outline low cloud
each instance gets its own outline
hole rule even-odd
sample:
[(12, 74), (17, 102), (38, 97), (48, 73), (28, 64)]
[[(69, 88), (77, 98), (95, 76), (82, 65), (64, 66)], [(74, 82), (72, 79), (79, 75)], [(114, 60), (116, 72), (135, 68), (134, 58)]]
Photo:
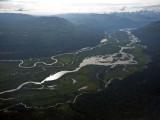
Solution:
[[(143, 10), (148, 10), (159, 11), (160, 13), (160, 1), (159, 4), (156, 0), (149, 0), (153, 3), (146, 3), (142, 4), (143, 2), (141, 1), (133, 3), (123, 3), (116, 4), (112, 2), (104, 3), (98, 3), (98, 0), (97, 3), (85, 3), (67, 4), (55, 4), (54, 1), (48, 0), (45, 1), (39, 0), (39, 3), (38, 0), (0, 0), (0, 13), (5, 12), (20, 13), (33, 14), (44, 15), (48, 15), (64, 13), (102, 13), (121, 12), (131, 12)], [(50, 1), (50, 3), (45, 2), (47, 1)], [(58, 0), (61, 1), (63, 0)]]

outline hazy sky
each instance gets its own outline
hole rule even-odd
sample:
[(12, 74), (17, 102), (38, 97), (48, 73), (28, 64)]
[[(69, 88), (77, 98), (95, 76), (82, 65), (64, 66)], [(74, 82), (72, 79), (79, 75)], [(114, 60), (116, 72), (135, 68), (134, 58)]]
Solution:
[(153, 10), (160, 11), (160, 0), (0, 0), (0, 12), (19, 13), (37, 14), (44, 15), (54, 14), (65, 13), (99, 13), (118, 12), (138, 11), (140, 10)]

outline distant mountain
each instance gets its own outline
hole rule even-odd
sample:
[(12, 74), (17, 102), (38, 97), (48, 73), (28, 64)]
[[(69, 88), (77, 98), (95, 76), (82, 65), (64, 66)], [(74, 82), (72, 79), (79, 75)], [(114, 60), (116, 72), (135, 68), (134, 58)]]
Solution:
[(66, 19), (53, 16), (49, 17), (37, 17), (28, 15), (20, 14), (0, 14), (0, 57), (1, 59), (18, 58), (31, 57), (48, 56), (71, 51), (79, 49), (83, 47), (86, 47), (95, 45), (100, 42), (100, 41), (103, 37), (103, 35), (90, 31), (91, 30), (82, 29), (66, 20)]
[(25, 21), (26, 23), (35, 24), (51, 24), (54, 25), (52, 24), (57, 25), (62, 25), (60, 26), (64, 25), (71, 24), (70, 22), (63, 18), (55, 17), (56, 16), (53, 16), (49, 17), (35, 17), (28, 19)]
[(134, 27), (133, 21), (130, 20), (122, 17), (110, 14), (67, 14), (69, 15), (65, 14), (67, 15), (61, 15), (59, 16), (63, 17), (71, 22), (73, 22), (75, 24), (79, 25), (81, 27), (92, 30), (100, 32), (102, 32), (106, 30), (122, 28), (127, 27)]
[(119, 16), (124, 17), (133, 21), (137, 22), (141, 24), (141, 26), (146, 25), (153, 22), (160, 20), (160, 12), (150, 11), (145, 11), (141, 10), (143, 11), (132, 12), (116, 13), (113, 14)]
[(57, 15), (64, 18), (84, 28), (85, 28), (97, 31), (102, 32), (105, 30), (107, 30), (123, 28), (139, 27), (150, 23), (155, 21), (160, 20), (160, 14), (158, 13), (146, 11), (139, 11), (141, 12), (125, 13), (121, 13), (103, 14), (63, 14)]
[[(114, 30), (120, 28), (137, 27), (145, 25), (157, 20), (160, 20), (160, 15), (157, 13), (145, 11), (130, 13), (123, 13), (101, 14), (63, 14), (55, 16), (51, 16), (49, 17), (45, 16), (41, 17), (22, 14), (2, 13), (0, 15), (0, 59), (12, 59), (33, 57), (48, 56), (55, 55), (61, 53), (68, 52), (79, 49), (84, 47), (93, 46), (99, 43), (104, 36), (104, 31)], [(153, 37), (157, 36), (153, 32), (152, 31)], [(138, 29), (142, 32), (143, 30)], [(141, 33), (139, 32), (137, 35)]]
[(24, 14), (20, 14), (8, 13), (1, 13), (0, 16), (0, 24), (8, 23), (8, 24), (19, 21), (19, 22), (25, 20), (32, 18), (33, 18), (33, 16)]

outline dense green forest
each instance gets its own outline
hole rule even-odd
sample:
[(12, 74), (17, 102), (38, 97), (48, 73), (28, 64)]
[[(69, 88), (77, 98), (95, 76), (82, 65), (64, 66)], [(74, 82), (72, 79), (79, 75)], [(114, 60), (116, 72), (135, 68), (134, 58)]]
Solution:
[(12, 59), (23, 58), (48, 56), (76, 50), (84, 47), (93, 46), (100, 42), (100, 41), (103, 37), (103, 34), (88, 30), (79, 28), (79, 27), (69, 22), (65, 19), (53, 16), (49, 17), (38, 17), (20, 14), (1, 14), (0, 17), (0, 29), (0, 55), (1, 59)]
[(22, 14), (4, 13), (0, 13), (0, 59), (15, 59), (35, 57), (41, 57), (54, 55), (62, 53), (69, 52), (85, 47), (94, 46), (99, 43), (104, 36), (104, 31), (114, 30), (116, 29), (130, 27), (128, 28), (134, 27), (138, 27), (155, 21), (160, 19), (159, 13), (155, 13), (142, 11), (141, 12), (129, 13), (124, 13), (102, 14), (64, 14), (56, 15), (59, 17), (53, 16), (34, 16)]
[(141, 27), (135, 31), (133, 33), (138, 37), (141, 39), (142, 44), (144, 44), (148, 47), (147, 52), (149, 52), (150, 53), (152, 57), (158, 57), (159, 59), (160, 55), (160, 52), (159, 54), (160, 48), (160, 21), (156, 21), (158, 22), (154, 22), (148, 25)]
[(150, 55), (152, 60), (147, 66), (147, 68), (145, 69), (130, 75), (122, 80), (115, 80), (111, 83), (110, 83), (108, 87), (102, 91), (97, 93), (89, 93), (81, 95), (75, 104), (71, 103), (62, 105), (60, 105), (56, 108), (40, 109), (33, 108), (27, 109), (20, 105), (12, 109), (16, 112), (7, 113), (9, 112), (4, 112), (0, 114), (0, 118), (6, 120), (19, 120), (23, 119), (29, 120), (27, 119), (33, 120), (37, 119), (42, 120), (46, 119), (47, 120), (54, 120), (52, 119), (61, 120), (105, 120), (103, 119), (112, 120), (116, 119), (121, 120), (158, 120), (160, 117), (160, 80), (160, 74), (159, 76), (160, 70), (160, 55), (159, 57), (160, 45), (159, 39), (160, 37), (159, 30), (160, 22), (155, 22), (135, 30), (133, 33), (140, 38), (142, 45), (147, 45), (147, 49), (143, 49), (145, 53)]
[[(66, 87), (61, 93), (56, 92), (59, 98), (67, 99), (70, 97), (62, 94), (70, 90), (70, 89), (79, 88), (79, 85), (72, 87), (66, 85), (73, 82), (70, 79), (78, 75), (77, 81), (85, 85), (86, 81), (91, 84), (93, 88), (98, 86), (102, 86), (102, 79), (107, 79), (109, 74), (114, 79), (106, 88), (99, 92), (91, 92), (79, 96), (75, 103), (60, 104), (55, 107), (51, 107), (46, 109), (33, 107), (27, 109), (23, 104), (16, 105), (0, 112), (0, 120), (80, 120), (155, 120), (159, 120), (160, 116), (160, 36), (160, 17), (159, 15), (148, 12), (148, 14), (132, 13), (94, 14), (66, 14), (54, 16), (44, 17), (21, 14), (0, 14), (0, 59), (23, 59), (24, 61), (23, 66), (31, 66), (36, 62), (42, 62), (51, 63), (55, 61), (50, 59), (51, 56), (63, 53), (72, 52), (83, 47), (94, 46), (98, 44), (104, 38), (111, 40), (103, 46), (80, 53), (77, 58), (71, 54), (65, 54), (62, 56), (57, 56), (58, 62), (52, 66), (40, 64), (30, 69), (23, 69), (17, 65), (21, 61), (11, 62), (9, 61), (0, 63), (0, 73), (2, 74), (0, 77), (1, 83), (1, 91), (13, 88), (26, 81), (40, 81), (47, 76), (62, 70), (72, 70), (78, 66), (85, 58), (97, 55), (110, 54), (112, 54), (119, 51), (120, 47), (118, 47), (128, 43), (126, 34), (115, 31), (120, 28), (131, 27), (139, 27), (131, 32), (141, 40), (140, 44), (137, 45), (133, 55), (139, 54), (138, 59), (143, 62), (145, 61), (151, 61), (146, 65), (147, 62), (141, 65), (141, 63), (131, 67), (130, 69), (134, 69), (133, 74), (126, 71), (128, 75), (121, 79), (117, 79), (118, 73), (125, 72), (119, 68), (123, 66), (118, 66), (106, 72), (108, 68), (105, 66), (88, 66), (68, 76), (64, 76), (58, 81), (52, 81), (49, 83), (61, 81), (59, 86), (63, 87), (63, 85)], [(22, 88), (18, 91), (4, 95), (2, 93), (3, 98), (10, 96), (19, 97), (18, 102), (22, 102), (23, 98), (29, 103), (32, 102), (33, 105), (42, 104), (46, 106), (54, 101), (56, 97), (52, 96), (53, 92), (48, 89), (42, 90), (39, 93), (35, 90)], [(9, 101), (0, 99), (0, 106), (11, 106), (17, 103), (16, 99), (11, 102)], [(112, 37), (103, 35), (105, 31), (109, 36), (111, 32), (114, 33)], [(147, 47), (144, 49), (140, 49), (142, 44)], [(149, 55), (151, 60), (144, 59)], [(23, 73), (20, 76), (20, 74), (16, 76), (16, 73)], [(37, 86), (28, 85), (27, 87), (33, 87)], [(117, 42), (118, 38), (122, 41)], [(41, 73), (40, 70), (46, 70)], [(46, 83), (46, 86), (51, 84)], [(94, 87), (92, 83), (96, 84)], [(74, 91), (73, 95), (77, 93)], [(39, 101), (36, 100), (40, 97)], [(142, 65), (145, 68), (141, 68)], [(9, 73), (15, 73), (12, 75)], [(98, 76), (101, 79), (97, 79)], [(140, 69), (135, 69), (135, 67)], [(99, 74), (97, 75), (97, 70)]]

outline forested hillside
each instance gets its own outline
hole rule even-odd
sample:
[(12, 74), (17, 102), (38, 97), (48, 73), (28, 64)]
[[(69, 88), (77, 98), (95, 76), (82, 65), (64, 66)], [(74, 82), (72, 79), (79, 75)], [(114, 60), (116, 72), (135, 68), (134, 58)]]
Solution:
[(147, 47), (146, 51), (151, 54), (152, 58), (153, 56), (155, 61), (155, 57), (160, 60), (160, 51), (159, 53), (160, 49), (160, 21), (158, 21), (153, 23), (152, 23), (148, 25), (141, 27), (135, 31), (133, 32), (136, 36), (140, 38), (142, 43), (145, 44), (148, 48)]
[(0, 55), (1, 59), (14, 59), (21, 58), (36, 57), (53, 55), (71, 51), (79, 49), (84, 47), (93, 46), (100, 42), (100, 41), (103, 37), (103, 34), (96, 33), (85, 29), (81, 29), (77, 26), (69, 22), (65, 19), (53, 16), (49, 17), (37, 17), (28, 15), (20, 14), (0, 14), (0, 26)]

